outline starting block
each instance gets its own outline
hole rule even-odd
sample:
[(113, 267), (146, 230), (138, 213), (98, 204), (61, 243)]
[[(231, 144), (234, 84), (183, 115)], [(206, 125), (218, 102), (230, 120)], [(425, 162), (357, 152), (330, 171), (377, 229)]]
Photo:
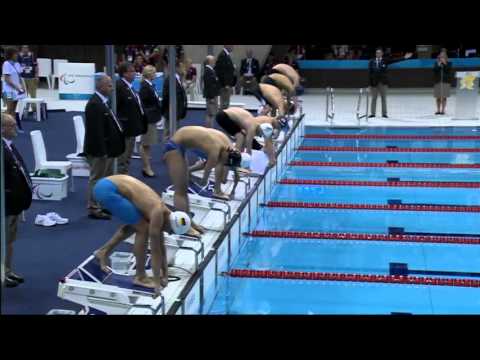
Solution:
[(63, 279), (59, 283), (57, 295), (63, 299), (68, 300), (86, 307), (95, 309), (109, 315), (124, 315), (136, 313), (155, 315), (165, 314), (165, 304), (163, 295), (154, 298), (154, 290), (135, 285), (133, 282), (133, 277), (117, 274), (113, 272), (107, 274), (101, 270), (100, 266), (94, 255), (92, 255)]

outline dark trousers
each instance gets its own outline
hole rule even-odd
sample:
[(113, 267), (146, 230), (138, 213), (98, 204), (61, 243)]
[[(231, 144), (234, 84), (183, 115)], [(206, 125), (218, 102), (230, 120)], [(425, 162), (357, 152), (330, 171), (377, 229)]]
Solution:
[(387, 114), (387, 105), (386, 98), (388, 87), (388, 86), (381, 83), (380, 83), (376, 86), (371, 86), (370, 89), (372, 97), (371, 108), (371, 114), (374, 115), (376, 114), (376, 107), (378, 94), (380, 94), (382, 103), (382, 116), (386, 116)]
[(102, 157), (93, 157), (87, 156), (87, 161), (90, 167), (90, 174), (89, 178), (87, 194), (88, 200), (88, 209), (99, 209), (102, 207), (95, 200), (93, 196), (93, 189), (96, 184), (100, 179), (113, 175), (113, 170), (114, 158)]

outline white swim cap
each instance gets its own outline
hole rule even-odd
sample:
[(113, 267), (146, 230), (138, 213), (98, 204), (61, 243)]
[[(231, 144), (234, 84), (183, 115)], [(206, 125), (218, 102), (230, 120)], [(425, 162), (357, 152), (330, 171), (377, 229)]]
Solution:
[(266, 138), (271, 138), (271, 137), (273, 133), (273, 128), (271, 124), (267, 123), (264, 123), (260, 125), (260, 128), (263, 134), (263, 137)]
[(242, 153), (241, 156), (241, 165), (239, 165), (243, 168), (248, 169), (250, 168), (251, 160), (251, 155), (250, 155), (247, 153)]
[(189, 216), (185, 212), (179, 211), (174, 211), (176, 212), (171, 212), (169, 216), (170, 225), (172, 229), (175, 234), (180, 235), (184, 234), (190, 230), (191, 226), (191, 220)]

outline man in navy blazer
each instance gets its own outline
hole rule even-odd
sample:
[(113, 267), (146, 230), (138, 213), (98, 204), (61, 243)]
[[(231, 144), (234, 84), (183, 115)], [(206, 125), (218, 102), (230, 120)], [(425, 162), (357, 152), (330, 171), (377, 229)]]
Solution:
[(5, 195), (5, 219), (0, 220), (6, 224), (6, 236), (5, 271), (5, 287), (15, 287), (24, 282), (24, 278), (12, 271), (13, 244), (17, 236), (17, 229), (21, 212), (29, 208), (32, 202), (32, 182), (27, 168), (22, 157), (15, 147), (12, 141), (16, 134), (16, 121), (11, 115), (2, 113), (1, 118), (2, 145), (4, 153)]
[(382, 49), (378, 47), (375, 58), (369, 61), (369, 83), (372, 96), (371, 109), (371, 114), (368, 118), (372, 118), (376, 116), (376, 105), (378, 93), (380, 93), (382, 101), (382, 117), (388, 118), (387, 109), (386, 97), (388, 86), (388, 79), (387, 75), (388, 65), (399, 61), (406, 60), (412, 57), (413, 53), (407, 53), (403, 58), (387, 59), (383, 57), (384, 54)]

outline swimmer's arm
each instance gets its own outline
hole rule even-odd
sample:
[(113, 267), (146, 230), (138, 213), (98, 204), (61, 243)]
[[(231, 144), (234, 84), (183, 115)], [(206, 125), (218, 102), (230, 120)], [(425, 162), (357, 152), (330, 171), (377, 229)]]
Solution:
[(269, 139), (265, 139), (264, 151), (268, 156), (269, 160), (269, 164), (270, 166), (275, 164), (276, 162), (275, 149), (271, 138), (267, 138)]
[(164, 220), (164, 215), (158, 211), (156, 216), (153, 215), (150, 223), (150, 227), (149, 231), (150, 237), (151, 257), (153, 277), (158, 288), (167, 286), (168, 282), (168, 267), (165, 243), (163, 234)]
[(248, 129), (246, 139), (246, 152), (251, 155), (252, 153), (252, 143), (255, 135), (256, 129), (256, 127), (254, 126), (250, 126)]
[(239, 173), (238, 173), (237, 169), (235, 169), (233, 170), (234, 174), (234, 184), (232, 190), (230, 194), (230, 199), (232, 200), (234, 197), (236, 189), (240, 179)]
[(202, 186), (207, 184), (208, 183), (208, 179), (210, 175), (211, 171), (216, 165), (218, 161), (218, 156), (213, 156), (213, 155), (209, 153), (208, 156), (207, 162), (205, 164), (203, 176), (202, 181)]

